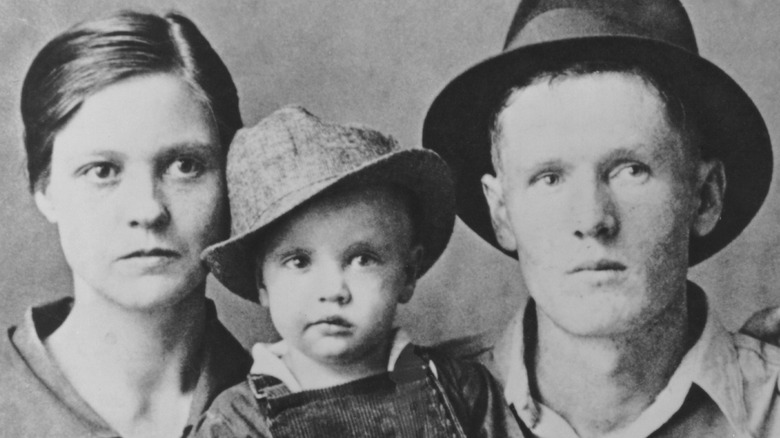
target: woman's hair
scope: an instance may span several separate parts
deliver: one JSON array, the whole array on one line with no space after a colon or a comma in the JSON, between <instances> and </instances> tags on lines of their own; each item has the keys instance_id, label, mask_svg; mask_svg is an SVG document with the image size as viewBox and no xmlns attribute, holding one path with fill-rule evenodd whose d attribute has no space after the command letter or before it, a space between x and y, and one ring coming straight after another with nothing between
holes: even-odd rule
<instances>
[{"instance_id":1,"label":"woman's hair","mask_svg":"<svg viewBox=\"0 0 780 438\"><path fill-rule=\"evenodd\" d=\"M53 39L38 53L28 71L22 88L21 105L29 182L32 191L45 188L49 178L53 141L58 132L78 110L85 99L104 88L127 78L151 74L168 73L181 77L210 110L217 123L221 142L226 151L234 134L242 125L236 87L226 66L192 21L177 13L169 13L163 16L129 11L123 11L106 18L78 24Z\"/></svg>"}]
</instances>

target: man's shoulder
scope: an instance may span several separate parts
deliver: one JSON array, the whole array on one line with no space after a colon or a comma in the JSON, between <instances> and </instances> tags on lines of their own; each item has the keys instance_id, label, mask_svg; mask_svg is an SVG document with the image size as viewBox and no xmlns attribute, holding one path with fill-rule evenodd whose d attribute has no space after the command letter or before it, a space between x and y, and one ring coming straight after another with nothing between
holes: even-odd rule
<instances>
[{"instance_id":1,"label":"man's shoulder","mask_svg":"<svg viewBox=\"0 0 780 438\"><path fill-rule=\"evenodd\" d=\"M494 331L487 331L447 340L433 346L434 350L453 358L461 360L478 362L487 355L492 352L500 336L500 332Z\"/></svg>"},{"instance_id":2,"label":"man's shoulder","mask_svg":"<svg viewBox=\"0 0 780 438\"><path fill-rule=\"evenodd\" d=\"M501 385L505 385L511 359L518 351L523 349L523 338L522 327L524 311L520 310L503 326L494 328L490 330L467 336L453 339L438 344L434 347L457 359L479 363L485 366Z\"/></svg>"},{"instance_id":3,"label":"man's shoulder","mask_svg":"<svg viewBox=\"0 0 780 438\"><path fill-rule=\"evenodd\" d=\"M776 380L778 375L780 375L780 347L760 340L743 333L735 333L731 335L737 352L738 361L746 379L767 377Z\"/></svg>"}]
</instances>

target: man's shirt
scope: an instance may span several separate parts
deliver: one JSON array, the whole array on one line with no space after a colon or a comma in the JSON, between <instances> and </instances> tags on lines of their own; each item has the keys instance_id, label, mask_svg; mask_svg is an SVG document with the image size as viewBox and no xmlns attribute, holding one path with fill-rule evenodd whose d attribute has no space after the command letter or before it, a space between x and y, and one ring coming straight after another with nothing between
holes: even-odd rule
<instances>
[{"instance_id":1,"label":"man's shirt","mask_svg":"<svg viewBox=\"0 0 780 438\"><path fill-rule=\"evenodd\" d=\"M71 308L73 299L67 298L42 306L29 309L21 325L9 328L0 341L0 437L95 437L106 438L119 436L78 394L56 365L43 344L43 340L61 325ZM208 301L206 332L204 336L204 364L196 386L188 422L182 433L186 437L199 417L209 406L220 392L244 379L251 365L251 359L249 355L218 320L213 303Z\"/></svg>"},{"instance_id":2,"label":"man's shirt","mask_svg":"<svg viewBox=\"0 0 780 438\"><path fill-rule=\"evenodd\" d=\"M606 436L610 438L675 437L780 437L780 404L778 384L780 373L780 348L759 341L746 335L728 333L708 305L704 292L697 286L689 282L689 317L694 327L700 334L696 342L686 354L665 388L657 396L654 402L632 423ZM530 299L524 310L518 314L495 343L490 342L491 334L475 337L465 342L453 342L443 347L452 354L480 361L487 366L504 387L505 397L519 420L536 436L542 438L577 438L576 432L562 416L533 398L530 389L525 357L530 339L535 341L536 313L534 301Z\"/></svg>"}]
</instances>

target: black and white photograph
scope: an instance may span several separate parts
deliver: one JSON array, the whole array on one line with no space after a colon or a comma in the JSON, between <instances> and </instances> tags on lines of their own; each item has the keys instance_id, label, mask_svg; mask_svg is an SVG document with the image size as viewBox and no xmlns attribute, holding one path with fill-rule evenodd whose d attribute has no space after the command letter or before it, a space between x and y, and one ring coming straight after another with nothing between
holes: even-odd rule
<instances>
[{"instance_id":1,"label":"black and white photograph","mask_svg":"<svg viewBox=\"0 0 780 438\"><path fill-rule=\"evenodd\" d=\"M780 437L780 200L777 151L780 134L780 3L763 0L161 0L0 0L0 325L0 437L534 437L541 438Z\"/></svg>"}]
</instances>

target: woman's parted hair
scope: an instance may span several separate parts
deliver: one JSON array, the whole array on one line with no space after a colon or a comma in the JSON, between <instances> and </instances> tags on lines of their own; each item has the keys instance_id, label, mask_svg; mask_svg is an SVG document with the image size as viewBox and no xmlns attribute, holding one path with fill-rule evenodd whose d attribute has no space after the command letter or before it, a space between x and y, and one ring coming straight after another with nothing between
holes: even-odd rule
<instances>
[{"instance_id":1,"label":"woman's parted hair","mask_svg":"<svg viewBox=\"0 0 780 438\"><path fill-rule=\"evenodd\" d=\"M106 18L78 24L53 39L37 54L28 71L22 87L21 106L29 182L31 191L43 189L48 182L54 137L58 132L78 110L86 98L108 86L131 77L160 73L174 74L186 81L211 111L218 125L220 140L226 152L235 132L242 126L236 88L231 75L222 60L192 21L177 13L169 13L163 16L131 11L123 11Z\"/></svg>"}]
</instances>

